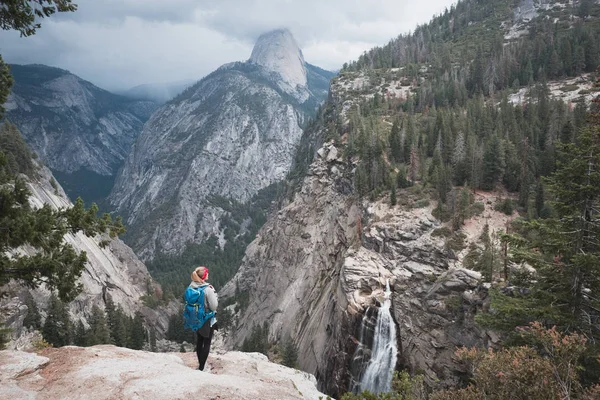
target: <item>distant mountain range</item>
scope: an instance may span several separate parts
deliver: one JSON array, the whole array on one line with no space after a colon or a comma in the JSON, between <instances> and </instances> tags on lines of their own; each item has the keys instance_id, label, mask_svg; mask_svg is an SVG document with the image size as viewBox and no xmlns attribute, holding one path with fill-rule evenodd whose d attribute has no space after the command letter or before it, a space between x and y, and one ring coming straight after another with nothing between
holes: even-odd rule
<instances>
[{"instance_id":1,"label":"distant mountain range","mask_svg":"<svg viewBox=\"0 0 600 400\"><path fill-rule=\"evenodd\" d=\"M17 125L30 147L54 173L71 198L80 194L87 200L96 200L107 195L115 175L129 153L131 145L142 129L144 123L158 106L155 102L144 100L134 100L108 92L64 70L42 65L11 65L11 71L15 82L6 105L6 118Z\"/></svg>"},{"instance_id":2,"label":"distant mountain range","mask_svg":"<svg viewBox=\"0 0 600 400\"><path fill-rule=\"evenodd\" d=\"M119 94L126 97L137 100L147 100L152 101L158 104L163 104L176 96L195 83L195 80L182 80L184 81L161 83L143 84L124 91L116 92Z\"/></svg>"}]
</instances>

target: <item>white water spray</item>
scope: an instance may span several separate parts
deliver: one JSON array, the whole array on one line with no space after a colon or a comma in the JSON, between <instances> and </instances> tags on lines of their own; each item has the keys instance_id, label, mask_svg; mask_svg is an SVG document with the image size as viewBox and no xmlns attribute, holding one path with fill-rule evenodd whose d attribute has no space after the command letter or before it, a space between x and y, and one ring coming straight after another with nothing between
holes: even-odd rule
<instances>
[{"instance_id":1,"label":"white water spray","mask_svg":"<svg viewBox=\"0 0 600 400\"><path fill-rule=\"evenodd\" d=\"M371 358L361 379L360 386L360 390L367 390L373 393L383 393L391 391L391 382L397 359L396 328L390 312L391 304L391 292L388 279L386 283L385 299L382 306L379 310L374 336Z\"/></svg>"}]
</instances>

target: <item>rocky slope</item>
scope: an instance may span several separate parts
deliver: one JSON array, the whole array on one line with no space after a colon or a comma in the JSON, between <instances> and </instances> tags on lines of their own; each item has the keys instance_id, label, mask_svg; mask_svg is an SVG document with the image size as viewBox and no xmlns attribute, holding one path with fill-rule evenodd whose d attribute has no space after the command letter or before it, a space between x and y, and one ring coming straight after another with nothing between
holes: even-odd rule
<instances>
[{"instance_id":1,"label":"rocky slope","mask_svg":"<svg viewBox=\"0 0 600 400\"><path fill-rule=\"evenodd\" d=\"M390 207L384 200L373 203L358 201L347 177L354 166L341 161L337 148L329 144L319 150L319 157L312 165L302 187L291 202L268 221L248 248L242 265L238 273L221 292L222 297L232 297L241 292L249 293L249 305L238 315L238 324L228 339L230 346L239 346L250 334L254 324L269 323L269 338L272 344L290 337L298 347L300 369L315 374L323 391L336 396L350 389L360 373L361 355L356 355L364 313L382 300L386 279L391 283L393 316L398 326L399 365L425 374L426 382L431 386L456 384L460 367L452 359L456 346L484 345L492 342L489 336L474 325L472 317L487 297L487 290L480 286L480 273L453 267L456 258L452 251L444 250L444 240L431 234L440 224L431 215L431 207L423 208ZM411 192L398 194L409 197Z\"/></svg>"},{"instance_id":2,"label":"rocky slope","mask_svg":"<svg viewBox=\"0 0 600 400\"><path fill-rule=\"evenodd\" d=\"M67 234L64 239L77 250L86 252L89 261L79 281L83 286L83 291L68 305L72 320L76 322L80 320L86 324L91 312L92 307L97 304L102 310L109 295L115 304L119 304L127 315L132 316L138 311L142 312L148 325L156 328L158 335L162 336L167 329L169 316L177 310L177 305L173 305L169 308L151 309L143 304L141 297L148 294L148 285L156 285L152 280L145 265L136 257L132 250L119 239L110 240L109 246L103 248L98 244L102 238L90 238L80 232L75 235ZM25 292L29 290L12 282L7 289L8 296L0 301L0 307L7 327L11 329L12 342L9 347L20 347L19 338L27 333L27 329L23 327L23 321L27 313L25 302ZM32 194L30 200L33 205L38 207L44 204L49 204L55 208L63 208L73 206L59 184L50 184L52 177L50 170L40 166L38 180L28 182L28 187ZM50 295L49 291L42 287L33 291L33 297L44 319ZM27 248L21 251L28 252Z\"/></svg>"},{"instance_id":3,"label":"rocky slope","mask_svg":"<svg viewBox=\"0 0 600 400\"><path fill-rule=\"evenodd\" d=\"M0 351L0 397L15 399L33 398L48 399L165 399L261 399L316 399L326 397L316 389L314 377L306 373L269 362L263 354L234 352L219 354L211 353L208 359L208 371L198 371L195 353L154 353L131 350L108 345L83 348L69 346L56 349L45 349L38 354L15 351Z\"/></svg>"},{"instance_id":4,"label":"rocky slope","mask_svg":"<svg viewBox=\"0 0 600 400\"><path fill-rule=\"evenodd\" d=\"M141 131L144 123L156 108L154 102L133 100L107 92L67 71L42 65L11 65L11 72L16 80L6 105L6 118L17 126L31 149L54 171L59 172L59 181L69 184L74 179L85 181L86 177L74 178L79 171L85 171L88 177L99 177L114 176L128 154L132 143Z\"/></svg>"},{"instance_id":5,"label":"rocky slope","mask_svg":"<svg viewBox=\"0 0 600 400\"><path fill-rule=\"evenodd\" d=\"M138 255L144 259L152 259L156 252L179 253L189 241L199 243L211 235L222 236L221 220L225 213L216 196L233 199L242 203L246 202L261 189L284 178L290 168L302 131L302 125L325 97L323 81L329 78L321 76L319 68L307 67L297 46L289 31L275 31L260 37L250 61L226 64L156 111L145 125L117 179L109 200L130 226L128 240ZM315 94L310 90L314 84Z\"/></svg>"}]
</instances>

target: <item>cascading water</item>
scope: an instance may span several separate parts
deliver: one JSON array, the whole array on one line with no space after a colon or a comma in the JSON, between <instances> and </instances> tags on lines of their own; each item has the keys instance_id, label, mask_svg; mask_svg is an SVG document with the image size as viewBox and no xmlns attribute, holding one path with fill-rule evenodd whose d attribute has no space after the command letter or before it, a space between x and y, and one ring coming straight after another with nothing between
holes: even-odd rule
<instances>
[{"instance_id":1,"label":"cascading water","mask_svg":"<svg viewBox=\"0 0 600 400\"><path fill-rule=\"evenodd\" d=\"M378 313L374 336L371 358L360 381L360 390L367 390L373 393L383 393L391 391L391 382L397 359L396 327L391 315L391 292L388 279L386 283L385 300Z\"/></svg>"}]
</instances>

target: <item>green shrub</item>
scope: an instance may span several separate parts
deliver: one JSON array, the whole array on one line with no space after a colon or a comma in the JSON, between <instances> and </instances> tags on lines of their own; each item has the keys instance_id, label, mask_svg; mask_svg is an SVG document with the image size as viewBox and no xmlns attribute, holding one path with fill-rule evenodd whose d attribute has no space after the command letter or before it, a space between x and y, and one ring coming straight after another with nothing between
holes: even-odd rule
<instances>
[{"instance_id":1,"label":"green shrub","mask_svg":"<svg viewBox=\"0 0 600 400\"><path fill-rule=\"evenodd\" d=\"M454 295L447 297L445 301L446 309L450 312L455 313L461 310L463 304L463 300L462 296L458 295Z\"/></svg>"},{"instance_id":2,"label":"green shrub","mask_svg":"<svg viewBox=\"0 0 600 400\"><path fill-rule=\"evenodd\" d=\"M566 85L560 88L559 90L560 90L563 92L569 92L574 91L579 89L579 86L575 84L571 84L573 85Z\"/></svg>"},{"instance_id":3,"label":"green shrub","mask_svg":"<svg viewBox=\"0 0 600 400\"><path fill-rule=\"evenodd\" d=\"M411 186L412 184L407 178L407 173L405 168L401 168L398 173L397 177L396 178L396 183L398 188L407 188Z\"/></svg>"},{"instance_id":4,"label":"green shrub","mask_svg":"<svg viewBox=\"0 0 600 400\"><path fill-rule=\"evenodd\" d=\"M551 217L554 215L554 211L551 205L549 204L544 204L544 205L540 211L539 212L539 217L543 219L546 219Z\"/></svg>"},{"instance_id":5,"label":"green shrub","mask_svg":"<svg viewBox=\"0 0 600 400\"><path fill-rule=\"evenodd\" d=\"M474 270L476 267L481 257L481 251L477 246L475 243L471 243L469 247L469 250L467 254L463 259L463 266L468 269Z\"/></svg>"},{"instance_id":6,"label":"green shrub","mask_svg":"<svg viewBox=\"0 0 600 400\"><path fill-rule=\"evenodd\" d=\"M506 198L498 202L494 207L495 211L500 211L506 214L507 215L512 215L513 211L514 211L514 207L512 199L508 198Z\"/></svg>"},{"instance_id":7,"label":"green shrub","mask_svg":"<svg viewBox=\"0 0 600 400\"><path fill-rule=\"evenodd\" d=\"M470 206L470 212L471 216L478 216L482 214L485 209L485 205L481 202L476 202Z\"/></svg>"},{"instance_id":8,"label":"green shrub","mask_svg":"<svg viewBox=\"0 0 600 400\"><path fill-rule=\"evenodd\" d=\"M444 226L444 227L437 228L432 231L431 236L438 237L450 237L452 233L450 229L449 228Z\"/></svg>"},{"instance_id":9,"label":"green shrub","mask_svg":"<svg viewBox=\"0 0 600 400\"><path fill-rule=\"evenodd\" d=\"M414 203L414 208L423 208L428 207L430 203L429 200L425 199L420 199Z\"/></svg>"},{"instance_id":10,"label":"green shrub","mask_svg":"<svg viewBox=\"0 0 600 400\"><path fill-rule=\"evenodd\" d=\"M283 343L282 358L282 364L291 368L297 368L298 351L297 347L293 341L289 338Z\"/></svg>"},{"instance_id":11,"label":"green shrub","mask_svg":"<svg viewBox=\"0 0 600 400\"><path fill-rule=\"evenodd\" d=\"M460 232L455 232L452 236L447 239L445 244L445 248L450 249L456 252L458 252L462 251L465 247L465 242L466 236L464 233Z\"/></svg>"},{"instance_id":12,"label":"green shrub","mask_svg":"<svg viewBox=\"0 0 600 400\"><path fill-rule=\"evenodd\" d=\"M396 371L392 381L392 391L389 393L385 393L375 394L365 391L359 394L347 393L342 396L340 400L427 400L427 394L424 383L423 376L419 374L415 376L411 377L409 373L405 371L400 372Z\"/></svg>"},{"instance_id":13,"label":"green shrub","mask_svg":"<svg viewBox=\"0 0 600 400\"><path fill-rule=\"evenodd\" d=\"M432 210L432 215L438 219L443 222L448 222L452 218L452 214L450 209L440 201L435 209Z\"/></svg>"}]
</instances>

